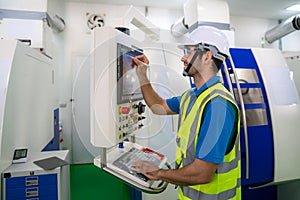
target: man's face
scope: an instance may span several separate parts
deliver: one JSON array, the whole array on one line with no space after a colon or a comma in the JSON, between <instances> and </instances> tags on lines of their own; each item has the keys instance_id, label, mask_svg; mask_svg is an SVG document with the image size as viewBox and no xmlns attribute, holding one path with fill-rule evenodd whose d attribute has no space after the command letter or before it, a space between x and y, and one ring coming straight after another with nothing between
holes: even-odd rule
<instances>
[{"instance_id":1,"label":"man's face","mask_svg":"<svg viewBox=\"0 0 300 200\"><path fill-rule=\"evenodd\" d=\"M200 61L200 55L201 57L203 56L199 54L199 50L197 53L197 47L193 45L187 45L189 46L185 46L183 58L182 56L181 60L184 65L184 70L186 70L190 62L192 65L188 72L189 76L193 76L195 73L199 73L199 68L201 64ZM191 61L194 56L197 56L196 59L195 58L192 64Z\"/></svg>"}]
</instances>

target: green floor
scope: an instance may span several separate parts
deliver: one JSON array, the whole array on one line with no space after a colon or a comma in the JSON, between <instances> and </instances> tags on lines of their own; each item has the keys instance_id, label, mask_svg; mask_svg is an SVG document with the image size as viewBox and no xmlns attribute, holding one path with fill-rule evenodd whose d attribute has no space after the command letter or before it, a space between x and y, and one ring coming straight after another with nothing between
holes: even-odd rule
<instances>
[{"instance_id":1,"label":"green floor","mask_svg":"<svg viewBox=\"0 0 300 200\"><path fill-rule=\"evenodd\" d=\"M128 200L132 199L128 186L123 183L123 182L101 170L92 164L78 164L70 166L70 180L71 200Z\"/></svg>"}]
</instances>

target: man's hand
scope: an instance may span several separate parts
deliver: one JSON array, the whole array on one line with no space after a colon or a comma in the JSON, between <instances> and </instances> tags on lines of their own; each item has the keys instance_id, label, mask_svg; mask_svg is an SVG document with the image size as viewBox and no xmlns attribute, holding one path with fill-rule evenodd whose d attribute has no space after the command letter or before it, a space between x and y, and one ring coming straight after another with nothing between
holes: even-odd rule
<instances>
[{"instance_id":1,"label":"man's hand","mask_svg":"<svg viewBox=\"0 0 300 200\"><path fill-rule=\"evenodd\" d=\"M132 163L132 167L131 165L132 170L138 173L145 173L155 171L159 169L156 165L152 162L142 160L140 161L139 161Z\"/></svg>"},{"instance_id":2,"label":"man's hand","mask_svg":"<svg viewBox=\"0 0 300 200\"><path fill-rule=\"evenodd\" d=\"M144 79L148 80L147 79L147 70L149 62L148 58L143 54L138 56L137 56L133 58L132 57L131 67L135 67L136 65L136 72L141 82L141 80L143 80L142 82L146 81Z\"/></svg>"},{"instance_id":3,"label":"man's hand","mask_svg":"<svg viewBox=\"0 0 300 200\"><path fill-rule=\"evenodd\" d=\"M143 65L147 64L146 65L150 64L149 63L149 61L147 57L143 54L138 56L137 56L132 59L131 67Z\"/></svg>"},{"instance_id":4,"label":"man's hand","mask_svg":"<svg viewBox=\"0 0 300 200\"><path fill-rule=\"evenodd\" d=\"M152 180L158 180L158 173L160 169L152 162L146 161L140 161L132 163L132 165L131 169L136 172L138 173L142 173L143 174L147 177Z\"/></svg>"},{"instance_id":5,"label":"man's hand","mask_svg":"<svg viewBox=\"0 0 300 200\"><path fill-rule=\"evenodd\" d=\"M219 164L216 164L205 161L199 159L195 159L192 163L182 168L176 169L160 169L156 166L154 167L152 163L141 161L133 164L134 167L132 169L133 171L142 172L147 177L152 180L162 180L176 185L180 185L185 186L190 185L205 184L210 182Z\"/></svg>"}]
</instances>

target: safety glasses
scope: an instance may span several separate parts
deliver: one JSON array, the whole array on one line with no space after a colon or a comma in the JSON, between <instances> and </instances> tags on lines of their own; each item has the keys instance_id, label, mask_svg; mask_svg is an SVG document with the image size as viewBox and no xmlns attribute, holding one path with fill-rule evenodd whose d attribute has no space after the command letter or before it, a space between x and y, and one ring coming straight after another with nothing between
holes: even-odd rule
<instances>
[{"instance_id":1,"label":"safety glasses","mask_svg":"<svg viewBox=\"0 0 300 200\"><path fill-rule=\"evenodd\" d=\"M199 48L195 47L185 47L184 50L184 56L185 54L188 58L192 53L193 52L195 51Z\"/></svg>"}]
</instances>

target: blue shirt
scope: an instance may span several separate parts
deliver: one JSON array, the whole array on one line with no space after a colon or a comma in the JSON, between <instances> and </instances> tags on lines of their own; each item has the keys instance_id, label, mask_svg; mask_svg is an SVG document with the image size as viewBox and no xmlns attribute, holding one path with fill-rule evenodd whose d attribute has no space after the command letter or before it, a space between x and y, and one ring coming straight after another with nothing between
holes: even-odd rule
<instances>
[{"instance_id":1,"label":"blue shirt","mask_svg":"<svg viewBox=\"0 0 300 200\"><path fill-rule=\"evenodd\" d=\"M234 105L225 99L221 97L216 97L207 103L203 113L202 120L202 125L198 137L198 141L197 141L195 157L205 161L214 163L219 164L223 163L224 156L227 148L228 143L234 130L235 121L236 117L236 113ZM220 79L217 75L206 82L202 87L197 90L195 87L190 94L191 96L191 100L187 112L189 112L194 104L197 98L204 90L220 81ZM177 96L166 100L169 107L174 113L179 113L180 104L181 96Z\"/></svg>"}]
</instances>

